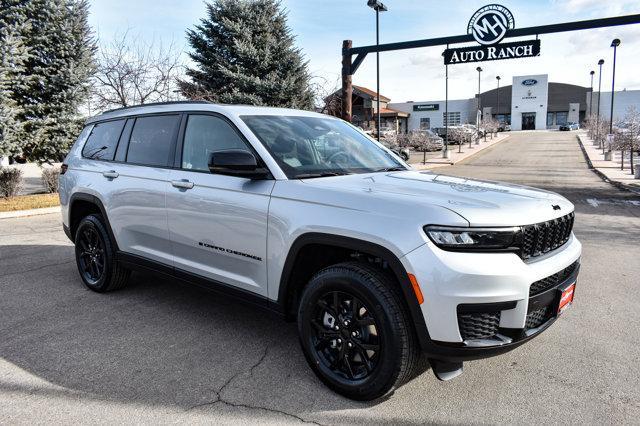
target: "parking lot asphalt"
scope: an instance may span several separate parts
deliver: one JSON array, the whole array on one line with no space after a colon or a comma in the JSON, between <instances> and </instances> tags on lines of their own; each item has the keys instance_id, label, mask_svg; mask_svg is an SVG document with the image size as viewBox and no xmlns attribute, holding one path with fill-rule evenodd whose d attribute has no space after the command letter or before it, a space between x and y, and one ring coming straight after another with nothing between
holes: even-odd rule
<instances>
[{"instance_id":1,"label":"parking lot asphalt","mask_svg":"<svg viewBox=\"0 0 640 426\"><path fill-rule=\"evenodd\" d=\"M583 244L583 256L575 303L551 328L531 342L503 356L466 363L464 374L450 382L438 382L429 370L385 399L368 403L354 402L332 393L319 382L307 366L298 345L296 327L256 307L147 274L133 274L129 287L106 295L87 291L78 278L72 246L62 232L59 215L0 220L0 424L84 423L99 424L132 423L237 423L400 424L541 423L636 424L640 415L640 314L640 203L639 196L620 191L602 181L588 169L573 133L547 132L513 133L510 139L458 165L436 170L440 173L528 184L559 192L576 204L576 234Z\"/></svg>"}]
</instances>

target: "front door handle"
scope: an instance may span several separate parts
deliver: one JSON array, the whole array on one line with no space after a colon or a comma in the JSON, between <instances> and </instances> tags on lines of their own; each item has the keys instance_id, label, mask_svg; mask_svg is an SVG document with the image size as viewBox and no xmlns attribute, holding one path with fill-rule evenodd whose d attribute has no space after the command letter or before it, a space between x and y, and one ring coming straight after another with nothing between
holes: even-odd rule
<instances>
[{"instance_id":1,"label":"front door handle","mask_svg":"<svg viewBox=\"0 0 640 426\"><path fill-rule=\"evenodd\" d=\"M194 187L194 183L186 179L183 179L179 180L175 180L171 181L172 186L173 186L180 189L191 189Z\"/></svg>"},{"instance_id":2,"label":"front door handle","mask_svg":"<svg viewBox=\"0 0 640 426\"><path fill-rule=\"evenodd\" d=\"M110 179L114 179L118 177L119 175L120 174L113 170L109 170L111 171L105 171L102 173L104 177Z\"/></svg>"}]
</instances>

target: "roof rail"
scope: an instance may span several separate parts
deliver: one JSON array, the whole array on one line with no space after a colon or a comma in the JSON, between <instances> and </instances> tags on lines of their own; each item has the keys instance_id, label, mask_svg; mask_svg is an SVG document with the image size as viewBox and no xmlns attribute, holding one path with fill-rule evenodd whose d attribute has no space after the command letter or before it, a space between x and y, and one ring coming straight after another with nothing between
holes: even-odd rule
<instances>
[{"instance_id":1,"label":"roof rail","mask_svg":"<svg viewBox=\"0 0 640 426\"><path fill-rule=\"evenodd\" d=\"M103 114L135 108L151 106L165 105L178 104L210 104L214 103L209 101L203 100L186 100L182 101L171 101L150 103L135 105L107 110L102 112L101 115Z\"/></svg>"}]
</instances>

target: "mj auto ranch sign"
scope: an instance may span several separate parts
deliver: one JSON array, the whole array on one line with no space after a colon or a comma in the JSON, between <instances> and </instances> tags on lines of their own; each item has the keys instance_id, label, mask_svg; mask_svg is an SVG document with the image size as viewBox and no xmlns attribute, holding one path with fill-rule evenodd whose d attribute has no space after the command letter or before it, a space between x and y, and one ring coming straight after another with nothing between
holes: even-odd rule
<instances>
[{"instance_id":1,"label":"mj auto ranch sign","mask_svg":"<svg viewBox=\"0 0 640 426\"><path fill-rule=\"evenodd\" d=\"M476 11L470 20L467 29L467 33L472 35L480 45L453 49L446 49L443 55L445 65L452 64L509 59L538 56L540 52L540 40L523 41L507 43L499 43L506 35L508 30L514 28L514 17L508 9L501 5L491 4Z\"/></svg>"}]
</instances>

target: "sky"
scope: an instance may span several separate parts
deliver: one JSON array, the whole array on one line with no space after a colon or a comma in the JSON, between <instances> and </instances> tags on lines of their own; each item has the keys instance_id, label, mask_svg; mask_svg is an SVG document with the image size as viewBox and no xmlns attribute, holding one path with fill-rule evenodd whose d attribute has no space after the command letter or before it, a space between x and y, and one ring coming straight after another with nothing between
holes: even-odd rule
<instances>
[{"instance_id":1,"label":"sky","mask_svg":"<svg viewBox=\"0 0 640 426\"><path fill-rule=\"evenodd\" d=\"M596 71L594 85L597 91L598 77L598 59L604 59L602 74L602 91L611 91L613 49L609 46L613 38L621 39L616 62L616 90L640 88L640 25L627 26L545 35L541 35L541 55L536 57L449 66L449 99L471 98L477 91L477 65L482 66L481 91L495 88L497 74L501 77L501 85L510 84L513 75L548 74L550 81L590 86L590 70ZM366 6L366 0L282 0L288 12L288 22L308 62L309 70L314 79L329 88L340 87L341 47L343 39L352 39L354 47L375 44L375 12ZM101 42L107 42L127 31L129 35L147 43L163 44L174 43L184 52L190 50L184 33L206 15L203 0L91 0L90 23ZM495 1L382 0L389 10L380 14L380 43L386 43L465 34L469 19L478 8ZM381 93L395 102L441 100L445 97L444 67L441 55L443 46L380 53ZM514 15L516 28L640 13L640 1L592 0L533 0L525 1L497 0L499 4L507 7ZM353 83L375 89L376 81L375 54L369 54L353 78Z\"/></svg>"}]
</instances>

